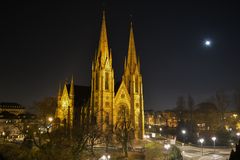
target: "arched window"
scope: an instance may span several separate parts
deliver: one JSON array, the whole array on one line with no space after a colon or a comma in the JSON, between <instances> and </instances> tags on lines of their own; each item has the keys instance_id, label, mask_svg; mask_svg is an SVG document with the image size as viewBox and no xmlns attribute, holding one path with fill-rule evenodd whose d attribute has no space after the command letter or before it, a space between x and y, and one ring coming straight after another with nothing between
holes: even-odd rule
<instances>
[{"instance_id":1,"label":"arched window","mask_svg":"<svg viewBox=\"0 0 240 160\"><path fill-rule=\"evenodd\" d=\"M139 81L138 83L138 77L136 77L135 80L135 92L138 93L138 85Z\"/></svg>"},{"instance_id":2,"label":"arched window","mask_svg":"<svg viewBox=\"0 0 240 160\"><path fill-rule=\"evenodd\" d=\"M109 90L109 73L107 71L105 74L105 90Z\"/></svg>"}]
</instances>

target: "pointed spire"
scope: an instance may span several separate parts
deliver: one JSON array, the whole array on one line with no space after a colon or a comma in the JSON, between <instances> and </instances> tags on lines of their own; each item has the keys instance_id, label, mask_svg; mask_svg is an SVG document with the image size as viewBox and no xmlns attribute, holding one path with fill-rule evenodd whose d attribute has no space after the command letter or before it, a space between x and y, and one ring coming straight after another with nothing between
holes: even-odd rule
<instances>
[{"instance_id":1,"label":"pointed spire","mask_svg":"<svg viewBox=\"0 0 240 160\"><path fill-rule=\"evenodd\" d=\"M97 58L97 50L95 50L95 57L94 58L96 64Z\"/></svg>"},{"instance_id":2,"label":"pointed spire","mask_svg":"<svg viewBox=\"0 0 240 160\"><path fill-rule=\"evenodd\" d=\"M130 31L129 42L128 53L127 60L127 64L130 70L130 73L133 73L136 67L137 63L136 51L134 37L132 22L131 23Z\"/></svg>"},{"instance_id":3,"label":"pointed spire","mask_svg":"<svg viewBox=\"0 0 240 160\"><path fill-rule=\"evenodd\" d=\"M127 64L126 57L124 59L124 71L127 67Z\"/></svg>"},{"instance_id":4,"label":"pointed spire","mask_svg":"<svg viewBox=\"0 0 240 160\"><path fill-rule=\"evenodd\" d=\"M59 98L61 95L62 90L61 87L61 83L59 81L59 85L58 96Z\"/></svg>"},{"instance_id":5,"label":"pointed spire","mask_svg":"<svg viewBox=\"0 0 240 160\"><path fill-rule=\"evenodd\" d=\"M72 75L72 77L70 87L70 94L68 95L73 96L74 96L74 80Z\"/></svg>"},{"instance_id":6,"label":"pointed spire","mask_svg":"<svg viewBox=\"0 0 240 160\"><path fill-rule=\"evenodd\" d=\"M109 54L110 61L111 66L112 64L112 49L110 47L110 56Z\"/></svg>"},{"instance_id":7,"label":"pointed spire","mask_svg":"<svg viewBox=\"0 0 240 160\"><path fill-rule=\"evenodd\" d=\"M94 55L94 60L92 62L92 70L94 70L97 63L97 50L95 50Z\"/></svg>"},{"instance_id":8,"label":"pointed spire","mask_svg":"<svg viewBox=\"0 0 240 160\"><path fill-rule=\"evenodd\" d=\"M92 65L92 71L93 71L95 67L94 62L93 60Z\"/></svg>"},{"instance_id":9,"label":"pointed spire","mask_svg":"<svg viewBox=\"0 0 240 160\"><path fill-rule=\"evenodd\" d=\"M99 43L97 57L98 57L98 61L99 59L102 66L104 64L106 59L109 57L108 42L107 35L106 24L105 15L105 11L103 11L102 23L101 28L100 38Z\"/></svg>"},{"instance_id":10,"label":"pointed spire","mask_svg":"<svg viewBox=\"0 0 240 160\"><path fill-rule=\"evenodd\" d=\"M64 85L64 87L67 83L68 85L68 78L65 78Z\"/></svg>"}]
</instances>

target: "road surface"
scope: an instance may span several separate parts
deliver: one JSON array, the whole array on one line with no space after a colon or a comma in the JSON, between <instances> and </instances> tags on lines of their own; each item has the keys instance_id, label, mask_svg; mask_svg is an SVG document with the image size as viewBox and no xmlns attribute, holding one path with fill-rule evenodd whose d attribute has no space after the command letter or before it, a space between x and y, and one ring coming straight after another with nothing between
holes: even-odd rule
<instances>
[{"instance_id":1,"label":"road surface","mask_svg":"<svg viewBox=\"0 0 240 160\"><path fill-rule=\"evenodd\" d=\"M215 151L215 153L213 148L203 148L203 153L201 147L185 146L177 146L181 149L184 160L227 160L229 157L231 150L231 148L221 149L216 148Z\"/></svg>"}]
</instances>

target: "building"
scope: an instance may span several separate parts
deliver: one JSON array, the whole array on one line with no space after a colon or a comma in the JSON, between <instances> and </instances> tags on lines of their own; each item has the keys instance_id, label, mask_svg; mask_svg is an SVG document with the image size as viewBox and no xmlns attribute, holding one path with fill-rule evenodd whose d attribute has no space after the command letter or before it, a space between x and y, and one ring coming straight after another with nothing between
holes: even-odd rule
<instances>
[{"instance_id":1,"label":"building","mask_svg":"<svg viewBox=\"0 0 240 160\"><path fill-rule=\"evenodd\" d=\"M145 117L144 115L145 119L145 125L156 125L156 121L155 112L152 110L146 110L144 111Z\"/></svg>"},{"instance_id":2,"label":"building","mask_svg":"<svg viewBox=\"0 0 240 160\"><path fill-rule=\"evenodd\" d=\"M0 104L0 113L6 111L13 114L17 115L19 114L23 114L25 111L25 107L24 107L17 103L3 102L1 103Z\"/></svg>"},{"instance_id":3,"label":"building","mask_svg":"<svg viewBox=\"0 0 240 160\"><path fill-rule=\"evenodd\" d=\"M97 52L92 62L92 70L91 87L85 87L87 93L83 97L78 93L84 92L79 85L77 88L72 78L71 84L64 84L64 89L59 91L58 102L58 106L56 112L56 117L58 117L61 123L65 123L70 128L78 127L80 119L88 118L96 122L99 127L104 131L106 130L107 126L112 126L112 130L123 119L124 119L131 123L134 130L135 138L143 138L144 132L144 106L143 89L142 76L140 72L140 59L137 58L132 23L131 23L127 58L125 58L124 65L124 72L122 76L122 80L117 84L114 77L114 71L112 65L112 52L108 46L108 42L106 25L105 14L103 13L101 28L100 38ZM81 110L87 110L85 112L81 112ZM83 113L85 116L81 117ZM79 88L79 90L75 89Z\"/></svg>"},{"instance_id":4,"label":"building","mask_svg":"<svg viewBox=\"0 0 240 160\"><path fill-rule=\"evenodd\" d=\"M145 125L157 126L166 127L176 128L178 124L178 119L177 121L176 114L172 111L160 111L146 110L145 113Z\"/></svg>"},{"instance_id":5,"label":"building","mask_svg":"<svg viewBox=\"0 0 240 160\"><path fill-rule=\"evenodd\" d=\"M58 98L58 106L55 115L61 121L60 125L64 126L65 124L68 129L69 132L71 128L75 127L75 128L81 125L85 122L85 119L90 119L90 109L89 105L91 88L88 86L84 86L74 85L74 81L72 77L71 83L69 85L66 81L63 87L63 89L62 90L60 85L59 87Z\"/></svg>"},{"instance_id":6,"label":"building","mask_svg":"<svg viewBox=\"0 0 240 160\"><path fill-rule=\"evenodd\" d=\"M20 114L16 115L7 111L4 111L0 113L0 137L3 137L9 140L16 140L20 138L24 138L25 135L27 130L27 126L32 126L37 123L36 119L37 119L36 115L27 113L25 114Z\"/></svg>"}]
</instances>

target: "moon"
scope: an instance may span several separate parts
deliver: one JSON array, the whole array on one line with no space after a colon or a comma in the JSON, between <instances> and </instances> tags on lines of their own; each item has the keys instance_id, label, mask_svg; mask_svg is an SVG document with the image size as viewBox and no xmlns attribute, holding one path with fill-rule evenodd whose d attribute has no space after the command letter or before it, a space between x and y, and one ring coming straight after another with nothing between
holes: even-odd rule
<instances>
[{"instance_id":1,"label":"moon","mask_svg":"<svg viewBox=\"0 0 240 160\"><path fill-rule=\"evenodd\" d=\"M210 40L206 40L205 39L204 44L206 47L210 47L212 43Z\"/></svg>"}]
</instances>

